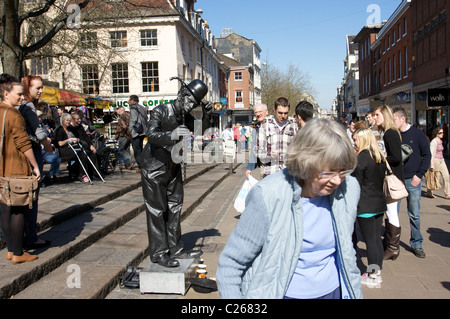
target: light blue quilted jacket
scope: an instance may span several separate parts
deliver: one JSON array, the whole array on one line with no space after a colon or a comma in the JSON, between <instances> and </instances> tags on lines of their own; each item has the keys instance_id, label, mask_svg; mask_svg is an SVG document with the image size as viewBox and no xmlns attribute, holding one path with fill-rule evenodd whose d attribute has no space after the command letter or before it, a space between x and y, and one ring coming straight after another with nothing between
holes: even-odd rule
<instances>
[{"instance_id":1,"label":"light blue quilted jacket","mask_svg":"<svg viewBox=\"0 0 450 319\"><path fill-rule=\"evenodd\" d=\"M301 251L303 239L303 214L301 198L301 188L297 181L285 169L265 178L252 188L246 199L246 207L237 225L230 236L220 257L216 276L219 291L222 298L233 299L247 298L258 299L279 299L284 297L297 263ZM330 200L337 246L337 261L340 277L342 298L362 298L360 274L356 261L356 256L351 239L353 231L360 191L359 185L355 177L347 176L345 181L330 195Z\"/></svg>"}]
</instances>

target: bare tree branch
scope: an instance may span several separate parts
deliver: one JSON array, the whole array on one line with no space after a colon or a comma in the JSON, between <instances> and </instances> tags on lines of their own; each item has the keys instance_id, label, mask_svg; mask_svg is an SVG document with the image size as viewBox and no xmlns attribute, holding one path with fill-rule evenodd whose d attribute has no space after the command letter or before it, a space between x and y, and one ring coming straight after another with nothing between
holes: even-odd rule
<instances>
[{"instance_id":1,"label":"bare tree branch","mask_svg":"<svg viewBox=\"0 0 450 319\"><path fill-rule=\"evenodd\" d=\"M25 56L30 53L38 50L43 47L50 42L55 35L63 28L67 25L68 19L70 15L58 21L49 32L45 35L40 40L33 44L27 47L21 47ZM88 5L92 0L84 0L83 2L78 4L79 8L82 9Z\"/></svg>"},{"instance_id":2,"label":"bare tree branch","mask_svg":"<svg viewBox=\"0 0 450 319\"><path fill-rule=\"evenodd\" d=\"M44 6L40 9L35 11L29 12L26 13L19 17L19 28L23 22L27 19L32 17L36 17L41 15L47 12L55 2L57 0L47 0Z\"/></svg>"}]
</instances>

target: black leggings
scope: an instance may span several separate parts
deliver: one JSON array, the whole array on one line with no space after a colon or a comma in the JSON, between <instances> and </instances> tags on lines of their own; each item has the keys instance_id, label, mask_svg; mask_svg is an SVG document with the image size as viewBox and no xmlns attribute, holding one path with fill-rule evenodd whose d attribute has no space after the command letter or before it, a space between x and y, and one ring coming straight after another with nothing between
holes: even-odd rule
<instances>
[{"instance_id":1,"label":"black leggings","mask_svg":"<svg viewBox=\"0 0 450 319\"><path fill-rule=\"evenodd\" d=\"M25 221L26 206L13 206L13 207L0 204L1 218L1 225L4 233L6 244L7 244L8 252L13 252L14 255L19 256L23 255L23 241Z\"/></svg>"},{"instance_id":2,"label":"black leggings","mask_svg":"<svg viewBox=\"0 0 450 319\"><path fill-rule=\"evenodd\" d=\"M378 265L380 270L382 269L383 258L384 254L384 250L381 236L382 222L384 214L378 214L369 218L359 217L357 218L360 229L366 244L366 250L369 268L369 269L373 269L373 265Z\"/></svg>"}]
</instances>

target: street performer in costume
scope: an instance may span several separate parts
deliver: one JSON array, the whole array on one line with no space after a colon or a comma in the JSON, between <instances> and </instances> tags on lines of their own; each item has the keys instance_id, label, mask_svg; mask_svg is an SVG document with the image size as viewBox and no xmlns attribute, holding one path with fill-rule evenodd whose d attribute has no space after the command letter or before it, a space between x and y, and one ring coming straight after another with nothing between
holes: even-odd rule
<instances>
[{"instance_id":1,"label":"street performer in costume","mask_svg":"<svg viewBox=\"0 0 450 319\"><path fill-rule=\"evenodd\" d=\"M190 131L194 131L194 117L189 113L200 104L209 89L201 80L194 80L187 85L183 83L176 100L157 106L151 113L147 131L147 137L148 141L142 153L143 166L141 172L143 193L146 210L149 244L149 250L150 260L165 267L178 267L180 262L176 259L185 258L194 258L202 254L201 250L193 251L184 251L181 236L180 218L183 200L183 189L181 164L172 155L175 145L179 143L181 138L189 135ZM202 124L204 132L210 125L209 119L210 107L203 106L203 117Z\"/></svg>"}]
</instances>

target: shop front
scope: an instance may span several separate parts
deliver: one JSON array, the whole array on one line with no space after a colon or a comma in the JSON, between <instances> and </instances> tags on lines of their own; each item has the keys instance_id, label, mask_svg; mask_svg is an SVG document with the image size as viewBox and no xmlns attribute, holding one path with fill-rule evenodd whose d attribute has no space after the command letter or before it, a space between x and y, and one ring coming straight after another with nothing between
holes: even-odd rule
<instances>
[{"instance_id":1,"label":"shop front","mask_svg":"<svg viewBox=\"0 0 450 319\"><path fill-rule=\"evenodd\" d=\"M449 98L450 94L448 88L436 87L425 88L416 88L415 98L416 100L417 112L421 120L419 123L423 125L426 134L431 139L432 130L436 127L444 127L448 133L449 115ZM448 135L444 137L448 139Z\"/></svg>"},{"instance_id":2,"label":"shop front","mask_svg":"<svg viewBox=\"0 0 450 319\"><path fill-rule=\"evenodd\" d=\"M357 112L357 117L362 120L363 120L365 119L365 115L371 110L371 103L369 98L365 98L365 99L358 100L356 104Z\"/></svg>"},{"instance_id":3,"label":"shop front","mask_svg":"<svg viewBox=\"0 0 450 319\"><path fill-rule=\"evenodd\" d=\"M405 111L407 115L407 122L413 125L418 123L419 118L417 117L416 110L415 101L412 97L412 82L410 82L386 91L380 94L380 105L387 105L393 109L397 107L402 107Z\"/></svg>"}]
</instances>

